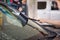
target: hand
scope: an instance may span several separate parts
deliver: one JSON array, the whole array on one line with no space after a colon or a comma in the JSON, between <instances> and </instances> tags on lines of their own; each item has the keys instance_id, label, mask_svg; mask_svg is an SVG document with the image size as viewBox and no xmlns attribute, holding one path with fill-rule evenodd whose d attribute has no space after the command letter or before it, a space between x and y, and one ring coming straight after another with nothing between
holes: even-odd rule
<instances>
[{"instance_id":1,"label":"hand","mask_svg":"<svg viewBox=\"0 0 60 40\"><path fill-rule=\"evenodd\" d=\"M39 18L41 19L35 19L40 21L38 22L45 23L49 20L45 19L43 19Z\"/></svg>"},{"instance_id":2,"label":"hand","mask_svg":"<svg viewBox=\"0 0 60 40\"><path fill-rule=\"evenodd\" d=\"M21 8L20 6L18 10L21 12L22 12L23 8L22 10L22 6Z\"/></svg>"},{"instance_id":3,"label":"hand","mask_svg":"<svg viewBox=\"0 0 60 40\"><path fill-rule=\"evenodd\" d=\"M39 19L40 21L38 22L46 23L47 21L47 19Z\"/></svg>"}]
</instances>

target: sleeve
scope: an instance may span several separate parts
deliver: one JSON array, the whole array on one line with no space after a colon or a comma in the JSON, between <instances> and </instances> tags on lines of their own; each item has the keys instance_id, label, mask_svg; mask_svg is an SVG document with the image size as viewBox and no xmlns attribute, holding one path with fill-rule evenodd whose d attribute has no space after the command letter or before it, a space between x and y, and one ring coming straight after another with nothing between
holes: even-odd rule
<instances>
[{"instance_id":1,"label":"sleeve","mask_svg":"<svg viewBox=\"0 0 60 40\"><path fill-rule=\"evenodd\" d=\"M18 4L18 8L16 9L19 9L19 7L22 7L22 4Z\"/></svg>"}]
</instances>

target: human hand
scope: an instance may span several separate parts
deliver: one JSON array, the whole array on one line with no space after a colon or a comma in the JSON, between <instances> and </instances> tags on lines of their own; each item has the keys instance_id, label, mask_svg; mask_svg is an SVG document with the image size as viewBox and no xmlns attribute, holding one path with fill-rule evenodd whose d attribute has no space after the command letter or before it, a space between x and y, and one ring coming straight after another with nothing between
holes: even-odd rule
<instances>
[{"instance_id":1,"label":"human hand","mask_svg":"<svg viewBox=\"0 0 60 40\"><path fill-rule=\"evenodd\" d=\"M21 12L22 12L23 8L21 7L20 6L18 10Z\"/></svg>"},{"instance_id":2,"label":"human hand","mask_svg":"<svg viewBox=\"0 0 60 40\"><path fill-rule=\"evenodd\" d=\"M45 23L47 22L47 19L40 19L40 22Z\"/></svg>"},{"instance_id":3,"label":"human hand","mask_svg":"<svg viewBox=\"0 0 60 40\"><path fill-rule=\"evenodd\" d=\"M38 22L45 23L49 20L41 18L39 19L35 19L38 20L40 21Z\"/></svg>"}]
</instances>

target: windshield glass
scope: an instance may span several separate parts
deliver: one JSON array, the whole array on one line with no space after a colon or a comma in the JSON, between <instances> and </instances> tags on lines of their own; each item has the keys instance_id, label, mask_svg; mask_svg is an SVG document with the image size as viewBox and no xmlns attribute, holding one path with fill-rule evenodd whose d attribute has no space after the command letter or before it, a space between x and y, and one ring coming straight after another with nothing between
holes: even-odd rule
<instances>
[{"instance_id":1,"label":"windshield glass","mask_svg":"<svg viewBox=\"0 0 60 40\"><path fill-rule=\"evenodd\" d=\"M18 11L19 11L13 8L14 8L7 5L6 3L0 2L0 14L2 14L3 17L1 17L1 15L0 15L0 19L3 19L0 22L3 21L2 24L0 27L1 28L1 31L0 31L0 40L40 40L39 38L42 38L43 39L44 37L48 37L46 39L48 40L50 36L50 39L52 39L56 37L56 33L45 28L44 27L43 25L40 25L39 21L36 21L36 19L32 19L32 18L27 17L27 16L22 14L21 12ZM40 37L38 38L38 37ZM36 39L35 39L36 38Z\"/></svg>"},{"instance_id":2,"label":"windshield glass","mask_svg":"<svg viewBox=\"0 0 60 40\"><path fill-rule=\"evenodd\" d=\"M24 40L29 38L33 36L38 34L40 32L36 30L35 30L30 26L27 24L24 26L22 26L22 24L20 20L16 20L18 19L12 14L11 13L13 12L9 11L10 10L5 7L1 5L0 4L0 10L2 15L3 13L3 22L4 20L3 24L2 35L5 37L1 37L4 39L2 40L9 38L7 39L14 40L12 39L17 40ZM31 25L31 20L29 22ZM33 25L33 22L32 23Z\"/></svg>"}]
</instances>

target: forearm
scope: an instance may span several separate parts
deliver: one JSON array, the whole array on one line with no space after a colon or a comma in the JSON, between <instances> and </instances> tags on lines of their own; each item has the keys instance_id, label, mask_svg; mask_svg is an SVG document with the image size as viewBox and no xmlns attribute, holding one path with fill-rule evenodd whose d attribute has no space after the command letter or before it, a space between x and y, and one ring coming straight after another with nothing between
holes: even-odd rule
<instances>
[{"instance_id":1,"label":"forearm","mask_svg":"<svg viewBox=\"0 0 60 40\"><path fill-rule=\"evenodd\" d=\"M48 20L45 22L58 26L60 26L60 21L58 20Z\"/></svg>"}]
</instances>

